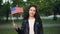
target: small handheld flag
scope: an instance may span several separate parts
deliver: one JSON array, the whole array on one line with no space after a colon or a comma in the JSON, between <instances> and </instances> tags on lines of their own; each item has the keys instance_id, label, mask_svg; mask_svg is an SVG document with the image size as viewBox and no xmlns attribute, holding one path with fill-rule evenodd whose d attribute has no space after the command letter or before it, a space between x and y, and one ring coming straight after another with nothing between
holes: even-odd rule
<instances>
[{"instance_id":1,"label":"small handheld flag","mask_svg":"<svg viewBox=\"0 0 60 34\"><path fill-rule=\"evenodd\" d=\"M23 12L23 8L21 7L12 7L11 10L11 14L22 13Z\"/></svg>"},{"instance_id":2,"label":"small handheld flag","mask_svg":"<svg viewBox=\"0 0 60 34\"><path fill-rule=\"evenodd\" d=\"M19 13L23 13L23 8L21 7L12 7L11 10L11 14L13 23L14 23L13 14Z\"/></svg>"}]
</instances>

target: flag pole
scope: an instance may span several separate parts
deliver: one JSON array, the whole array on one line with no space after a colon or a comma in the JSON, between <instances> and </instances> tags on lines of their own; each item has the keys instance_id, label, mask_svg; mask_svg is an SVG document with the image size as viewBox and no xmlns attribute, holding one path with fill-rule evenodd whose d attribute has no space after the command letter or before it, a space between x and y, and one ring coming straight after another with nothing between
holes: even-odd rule
<instances>
[{"instance_id":1,"label":"flag pole","mask_svg":"<svg viewBox=\"0 0 60 34\"><path fill-rule=\"evenodd\" d=\"M11 12L12 23L14 23L13 14Z\"/></svg>"}]
</instances>

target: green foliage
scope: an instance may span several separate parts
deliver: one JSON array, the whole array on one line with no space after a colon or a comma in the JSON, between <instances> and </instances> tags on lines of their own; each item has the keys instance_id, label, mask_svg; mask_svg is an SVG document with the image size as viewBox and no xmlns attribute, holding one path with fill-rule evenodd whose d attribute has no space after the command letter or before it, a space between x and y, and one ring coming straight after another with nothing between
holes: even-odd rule
<instances>
[{"instance_id":1,"label":"green foliage","mask_svg":"<svg viewBox=\"0 0 60 34\"><path fill-rule=\"evenodd\" d=\"M33 4L37 5L37 7L40 14L42 15L51 15L51 14L54 14L55 6L57 6L58 4L60 4L60 1L57 0L28 0L25 2L23 0L13 0L13 4L11 4L10 6L14 7L13 6L19 5L19 6L23 7L25 10L28 5ZM0 9L0 12L2 15L5 15L5 12L4 11L5 11L5 9L8 9L6 8L8 5L5 5L4 3L3 7ZM1 0L0 0L1 1ZM0 2L1 3L1 2ZM60 11L60 10L59 11Z\"/></svg>"}]
</instances>

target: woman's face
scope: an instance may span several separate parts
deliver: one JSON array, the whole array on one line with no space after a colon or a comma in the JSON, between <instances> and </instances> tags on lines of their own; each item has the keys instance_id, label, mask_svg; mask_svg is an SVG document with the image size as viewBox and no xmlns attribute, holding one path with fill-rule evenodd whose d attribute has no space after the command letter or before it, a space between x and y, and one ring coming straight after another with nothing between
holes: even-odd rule
<instances>
[{"instance_id":1,"label":"woman's face","mask_svg":"<svg viewBox=\"0 0 60 34\"><path fill-rule=\"evenodd\" d=\"M36 8L34 7L30 7L29 12L29 16L34 17L34 16L36 12Z\"/></svg>"}]
</instances>

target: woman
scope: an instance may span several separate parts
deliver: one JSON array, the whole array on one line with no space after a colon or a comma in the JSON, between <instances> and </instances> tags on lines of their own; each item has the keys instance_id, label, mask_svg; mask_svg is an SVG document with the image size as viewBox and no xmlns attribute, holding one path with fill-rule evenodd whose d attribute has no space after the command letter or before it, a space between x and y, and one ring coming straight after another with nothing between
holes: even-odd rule
<instances>
[{"instance_id":1,"label":"woman","mask_svg":"<svg viewBox=\"0 0 60 34\"><path fill-rule=\"evenodd\" d=\"M22 26L20 30L18 26L16 25L18 24L13 23L13 27L15 28L18 33L19 34L43 34L42 22L40 18L38 13L37 8L35 5L30 5L27 10L28 11L24 12L24 14Z\"/></svg>"}]
</instances>

